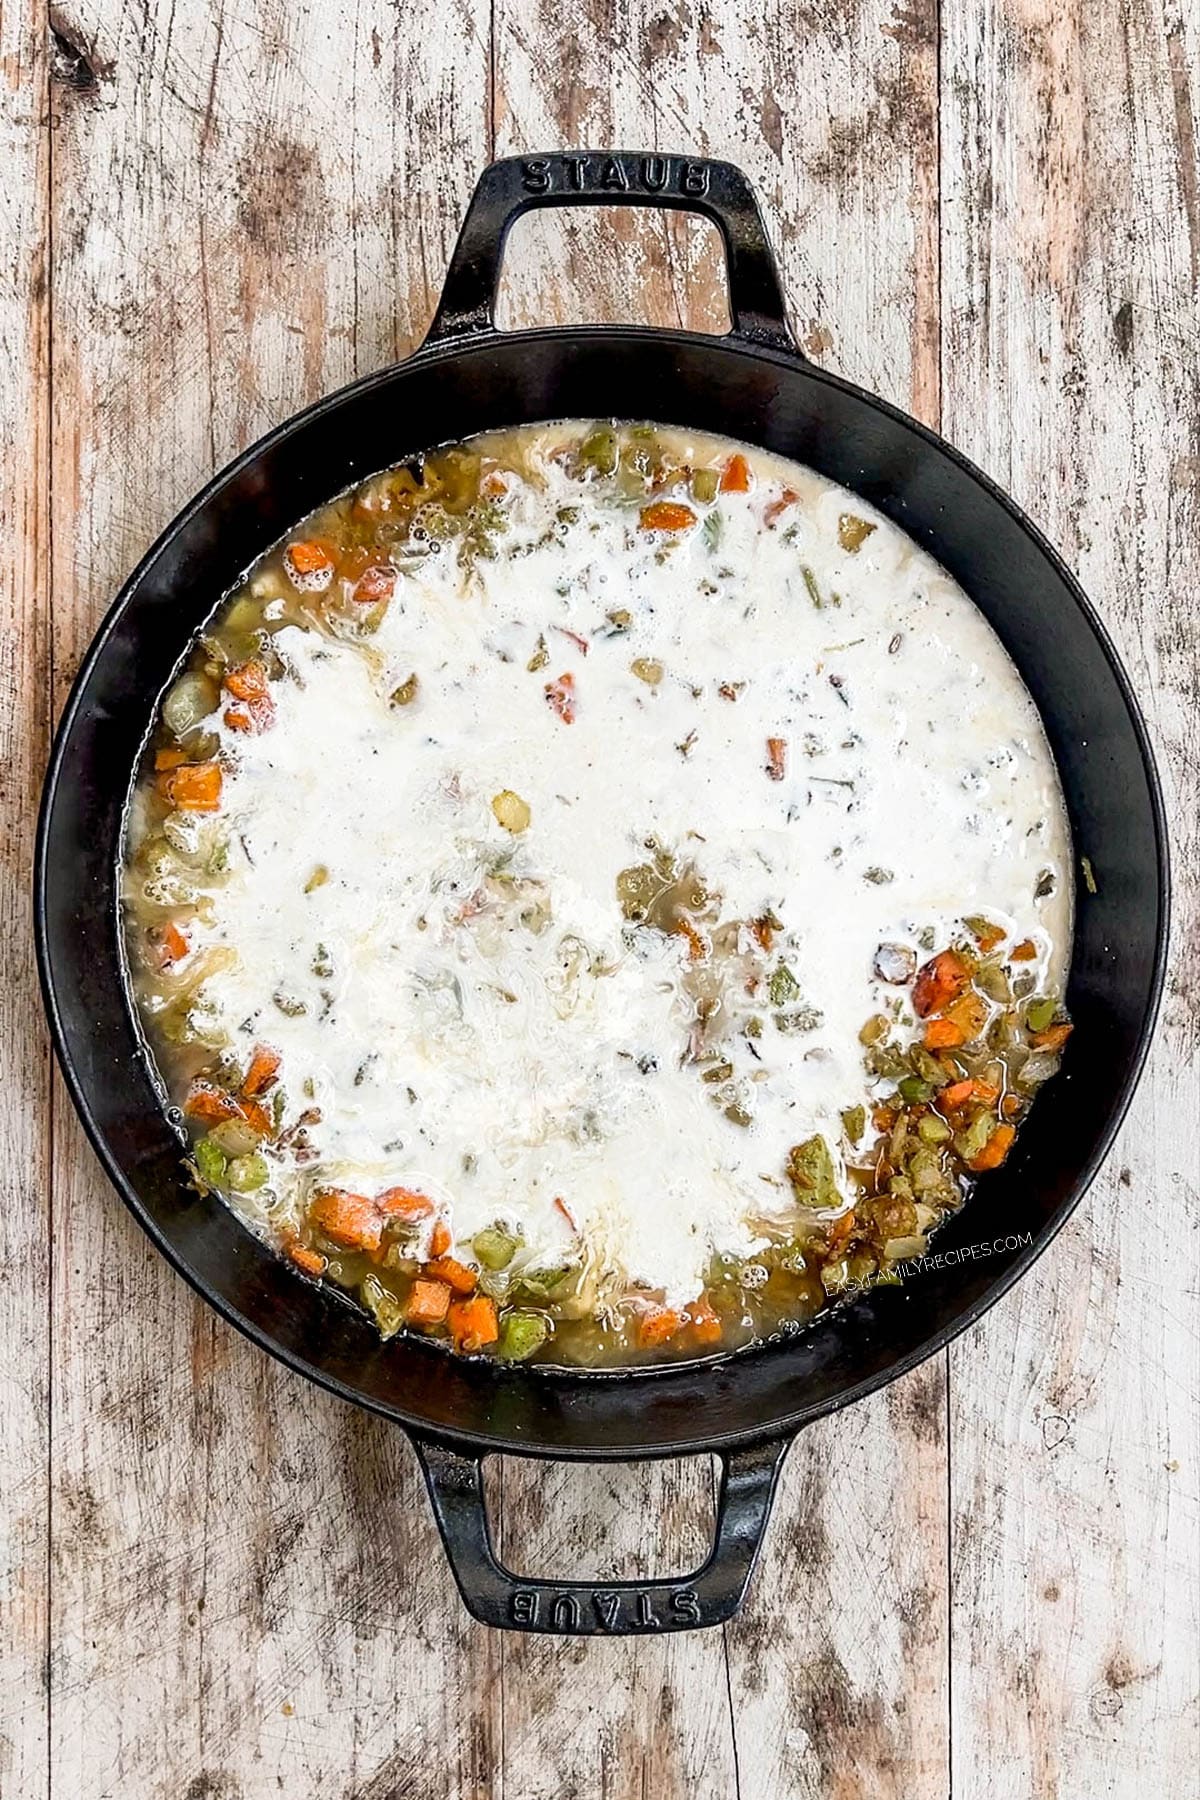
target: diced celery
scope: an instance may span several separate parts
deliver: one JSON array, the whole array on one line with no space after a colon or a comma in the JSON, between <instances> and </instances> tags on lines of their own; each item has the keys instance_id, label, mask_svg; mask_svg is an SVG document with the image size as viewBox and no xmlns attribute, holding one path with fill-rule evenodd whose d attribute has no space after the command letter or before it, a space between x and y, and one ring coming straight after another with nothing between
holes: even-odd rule
<instances>
[{"instance_id":1,"label":"diced celery","mask_svg":"<svg viewBox=\"0 0 1200 1800\"><path fill-rule=\"evenodd\" d=\"M228 1164L227 1157L219 1145L210 1137L204 1137L197 1142L194 1149L195 1162L201 1178L210 1186L218 1186L225 1177Z\"/></svg>"},{"instance_id":2,"label":"diced celery","mask_svg":"<svg viewBox=\"0 0 1200 1800\"><path fill-rule=\"evenodd\" d=\"M504 1361L525 1361L536 1352L546 1340L549 1332L548 1320L536 1313L513 1311L505 1314L501 1320L496 1355Z\"/></svg>"},{"instance_id":3,"label":"diced celery","mask_svg":"<svg viewBox=\"0 0 1200 1800\"><path fill-rule=\"evenodd\" d=\"M824 1138L817 1134L790 1149L786 1171L798 1203L824 1210L836 1208L841 1202L832 1157Z\"/></svg>"},{"instance_id":4,"label":"diced celery","mask_svg":"<svg viewBox=\"0 0 1200 1800\"><path fill-rule=\"evenodd\" d=\"M267 1162L261 1153L255 1152L236 1157L229 1163L226 1177L228 1184L235 1192L244 1194L256 1191L266 1184L269 1174Z\"/></svg>"},{"instance_id":5,"label":"diced celery","mask_svg":"<svg viewBox=\"0 0 1200 1800\"><path fill-rule=\"evenodd\" d=\"M472 1241L476 1257L485 1269L500 1270L509 1265L520 1243L519 1238L497 1227L491 1227L477 1232Z\"/></svg>"},{"instance_id":6,"label":"diced celery","mask_svg":"<svg viewBox=\"0 0 1200 1800\"><path fill-rule=\"evenodd\" d=\"M382 1337L387 1339L395 1335L404 1324L404 1310L401 1301L373 1275L368 1274L364 1279L359 1290L363 1303L374 1317Z\"/></svg>"}]
</instances>

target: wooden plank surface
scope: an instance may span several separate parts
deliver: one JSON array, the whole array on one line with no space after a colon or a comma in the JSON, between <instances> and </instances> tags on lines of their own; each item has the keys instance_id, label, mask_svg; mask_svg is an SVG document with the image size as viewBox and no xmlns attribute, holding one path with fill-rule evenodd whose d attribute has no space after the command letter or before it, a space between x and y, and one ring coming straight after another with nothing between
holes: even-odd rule
<instances>
[{"instance_id":1,"label":"wooden plank surface","mask_svg":"<svg viewBox=\"0 0 1200 1800\"><path fill-rule=\"evenodd\" d=\"M0 1794L43 1793L48 1779L46 1669L49 1593L49 1417L50 1349L47 1327L50 1257L49 1059L31 957L30 869L38 794L47 747L49 696L47 449L49 391L46 70L45 41L36 7L0 3L0 545L4 545L4 572L0 580L0 1272L0 1342L5 1354L0 1386Z\"/></svg>"},{"instance_id":2,"label":"wooden plank surface","mask_svg":"<svg viewBox=\"0 0 1200 1800\"><path fill-rule=\"evenodd\" d=\"M54 1290L52 1792L66 1800L255 1800L281 1791L368 1800L426 1790L431 1745L456 1794L488 1793L500 1753L496 1641L469 1628L435 1540L414 1459L401 1435L334 1402L263 1359L191 1297L106 1192L65 1103L58 1107ZM473 174L488 153L486 13L460 12L453 33L397 33L387 7L340 21L335 47L321 11L243 4L135 14L117 0L103 0L69 30L87 75L56 89L53 199L56 378L53 452L56 676L67 680L118 580L193 489L246 442L320 393L392 358L422 330Z\"/></svg>"},{"instance_id":3,"label":"wooden plank surface","mask_svg":"<svg viewBox=\"0 0 1200 1800\"><path fill-rule=\"evenodd\" d=\"M1087 1203L1019 1288L952 1352L953 1770L956 1791L971 1791L973 1772L987 1767L996 1800L1046 1793L1063 1800L1142 1792L1195 1793L1200 1640L1196 1471L1200 1462L1200 1320L1196 1310L1200 1172L1198 859L1200 496L1195 109L1200 102L1200 16L1100 0L948 11L943 30L945 428L1035 515L1077 570L1116 639L1149 717L1171 802L1175 867L1174 974L1151 1065L1125 1129ZM1092 852L1103 881L1103 845Z\"/></svg>"},{"instance_id":4,"label":"wooden plank surface","mask_svg":"<svg viewBox=\"0 0 1200 1800\"><path fill-rule=\"evenodd\" d=\"M145 11L102 0L41 14L1 0L0 540L14 546L4 587L0 1109L4 1148L2 1332L10 1361L0 1425L6 1531L0 1542L0 1794L90 1800L259 1800L283 1792L340 1800L904 1798L1193 1793L1197 1727L1197 1278L1200 1204L1196 593L1200 515L1196 301L1200 230L1198 19L1173 1L942 0L748 7L598 0L576 15L537 0L463 0L432 15L365 0L356 9L205 0ZM217 464L310 398L405 351L423 330L473 174L491 154L589 141L730 155L761 191L808 352L944 428L1032 510L1083 573L1149 705L1169 784L1179 897L1172 996L1139 1106L1093 1199L1027 1281L952 1353L802 1440L788 1463L762 1568L744 1616L726 1631L646 1643L529 1641L472 1627L456 1602L408 1449L394 1434L284 1374L210 1317L165 1269L105 1190L60 1089L54 1098L51 1292L51 1108L28 955L27 871L50 688L59 700L111 591L151 537ZM660 1572L697 1561L712 1508L712 1471L700 1461L601 1472L506 1463L492 1473L493 1511L506 1556L517 1568ZM531 220L515 235L504 282L506 319L615 317L719 327L724 302L714 233L677 218L589 213Z\"/></svg>"}]
</instances>

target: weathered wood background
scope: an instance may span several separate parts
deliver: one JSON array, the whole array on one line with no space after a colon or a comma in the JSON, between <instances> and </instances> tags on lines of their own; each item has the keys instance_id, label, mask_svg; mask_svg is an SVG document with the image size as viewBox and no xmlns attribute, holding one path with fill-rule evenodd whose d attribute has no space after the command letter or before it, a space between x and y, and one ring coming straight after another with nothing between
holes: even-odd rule
<instances>
[{"instance_id":1,"label":"weathered wood background","mask_svg":"<svg viewBox=\"0 0 1200 1800\"><path fill-rule=\"evenodd\" d=\"M585 0L461 0L437 6L338 0L0 0L0 602L3 606L0 954L0 1334L4 1357L0 1411L0 1791L7 1800L262 1800L279 1793L333 1800L626 1800L821 1800L1195 1795L1197 1778L1200 1167L1200 319L1200 10L1189 0ZM1171 989L1151 1068L1120 1144L1087 1204L1028 1279L952 1352L797 1443L747 1613L726 1631L648 1643L528 1641L475 1628L459 1608L404 1439L282 1372L216 1322L168 1271L105 1189L51 1069L32 975L27 890L35 805L51 720L102 610L128 566L214 467L307 400L403 353L421 336L474 173L495 153L583 143L708 152L740 161L760 186L806 348L945 430L1031 510L1079 570L1125 654L1160 748L1174 831L1177 903ZM643 215L579 215L523 225L507 268L506 316L721 322L721 274L708 230ZM711 1506L711 1471L695 1464L608 1473L506 1464L494 1486L503 1545L517 1566L627 1571L694 1560Z\"/></svg>"}]
</instances>

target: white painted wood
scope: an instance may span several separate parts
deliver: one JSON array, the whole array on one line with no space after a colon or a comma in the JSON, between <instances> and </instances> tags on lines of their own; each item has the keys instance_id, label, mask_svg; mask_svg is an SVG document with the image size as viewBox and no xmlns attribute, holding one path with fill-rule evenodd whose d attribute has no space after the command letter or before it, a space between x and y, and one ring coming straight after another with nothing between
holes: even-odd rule
<instances>
[{"instance_id":1,"label":"white painted wood","mask_svg":"<svg viewBox=\"0 0 1200 1800\"><path fill-rule=\"evenodd\" d=\"M18 1800L43 1793L48 1779L45 1669L48 1646L48 1432L50 1349L47 1329L50 1231L49 1062L32 962L30 876L37 797L47 745L49 622L44 602L48 579L47 458L48 408L46 62L36 8L21 3L0 6L0 536L4 568L0 581L0 1272L0 1344L4 1358L0 1392L0 1793Z\"/></svg>"},{"instance_id":2,"label":"white painted wood","mask_svg":"<svg viewBox=\"0 0 1200 1800\"><path fill-rule=\"evenodd\" d=\"M0 1541L0 1793L81 1800L262 1800L282 1792L354 1800L495 1796L676 1800L928 1800L947 1794L1069 1800L1194 1791L1198 1649L1196 1227L1200 1190L1196 881L1200 868L1195 614L1200 508L1195 306L1200 243L1196 134L1200 40L1195 9L1104 0L811 4L593 5L577 16L537 0L466 0L424 15L367 0L356 9L184 0L166 13L92 0L57 12L49 106L40 16L0 5L0 540L12 545L2 646L4 859L0 943L0 1129L4 1142L0 1332L11 1370L0 1419L6 1533ZM746 1616L726 1631L642 1644L526 1642L469 1625L445 1569L412 1457L395 1433L322 1397L251 1350L195 1304L116 1207L58 1090L55 1103L53 1331L47 1343L49 1101L28 956L27 868L51 677L59 698L113 588L152 536L219 462L308 399L402 352L424 328L470 183L489 154L590 142L730 155L759 185L808 352L937 423L1016 492L1076 562L1122 646L1162 747L1177 850L1176 954L1166 1020L1134 1117L1092 1200L1026 1282L951 1354L932 1364L796 1445ZM508 319L622 317L717 328L724 308L715 234L680 219L590 213L530 221L508 261ZM633 1571L696 1560L713 1494L707 1464L569 1471L507 1461L490 1484L505 1553L517 1567ZM47 496L52 474L53 584L47 576Z\"/></svg>"},{"instance_id":3,"label":"white painted wood","mask_svg":"<svg viewBox=\"0 0 1200 1800\"><path fill-rule=\"evenodd\" d=\"M196 1303L125 1217L62 1101L58 1110L54 1292L52 1756L55 1800L261 1800L283 1793L377 1799L421 1792L490 1793L501 1758L497 1641L469 1626L439 1551L413 1456L399 1434L332 1401L269 1363ZM55 91L54 192L54 626L60 688L124 571L211 469L304 402L395 355L423 328L468 188L486 154L487 13L461 12L454 32L398 31L391 7L363 5L356 18L246 1L140 13L106 0L70 23L95 85Z\"/></svg>"},{"instance_id":4,"label":"white painted wood","mask_svg":"<svg viewBox=\"0 0 1200 1800\"><path fill-rule=\"evenodd\" d=\"M1032 1793L1064 1799L1197 1792L1200 1661L1200 1522L1197 1505L1200 1345L1196 1300L1200 1262L1200 1090L1197 937L1197 736L1200 446L1195 355L1198 233L1195 110L1200 101L1200 17L1168 8L1097 4L1005 4L947 12L943 37L945 398L947 430L1034 513L1076 568L1117 640L1149 716L1166 780L1175 858L1174 957L1165 1014L1148 1074L1118 1145L1087 1202L1025 1282L952 1353L953 1660L952 1727L955 1791L1021 1800ZM1104 881L1104 845L1087 846Z\"/></svg>"}]
</instances>

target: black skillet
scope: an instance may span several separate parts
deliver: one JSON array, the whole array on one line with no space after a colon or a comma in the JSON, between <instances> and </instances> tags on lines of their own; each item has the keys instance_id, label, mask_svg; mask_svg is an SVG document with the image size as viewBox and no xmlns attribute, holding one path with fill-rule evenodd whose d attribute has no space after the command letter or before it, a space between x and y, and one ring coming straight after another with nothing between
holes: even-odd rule
<instances>
[{"instance_id":1,"label":"black skillet","mask_svg":"<svg viewBox=\"0 0 1200 1800\"><path fill-rule=\"evenodd\" d=\"M629 1633L717 1623L738 1610L761 1542L782 1457L800 1427L901 1375L974 1322L1041 1253L1095 1175L1127 1106L1145 1056L1163 978L1169 870L1161 795L1145 727L1107 635L1067 568L1014 504L954 449L891 406L811 364L795 347L757 201L735 166L678 156L584 153L502 161L486 169L473 196L428 339L407 362L360 381L280 427L214 479L160 538L117 597L82 666L60 724L45 787L36 862L37 949L52 1034L76 1109L110 1179L159 1249L213 1307L264 1349L330 1391L391 1418L408 1431L419 1453L450 1562L469 1610L489 1624L541 1631ZM222 1204L193 1194L181 1179L179 1137L160 1109L121 974L116 877L123 810L149 717L202 620L257 556L306 513L360 478L439 442L525 421L617 416L729 435L811 465L869 500L938 559L974 598L1007 647L1040 709L1061 774L1076 851L1095 871L1096 892L1080 881L1068 1001L1076 1026L1061 1073L1033 1110L1012 1156L936 1239L942 1266L831 1312L798 1338L703 1364L596 1376L466 1361L411 1337L382 1343L365 1315L300 1275L249 1234ZM516 1578L496 1562L482 1504L481 1457L497 1452L584 1459L632 1459L715 1451L723 1468L714 1548L701 1570L672 1579L610 1584ZM720 229L728 262L732 331L725 337L617 326L497 332L492 311L505 234L530 207L596 203L653 205L703 214Z\"/></svg>"}]
</instances>

